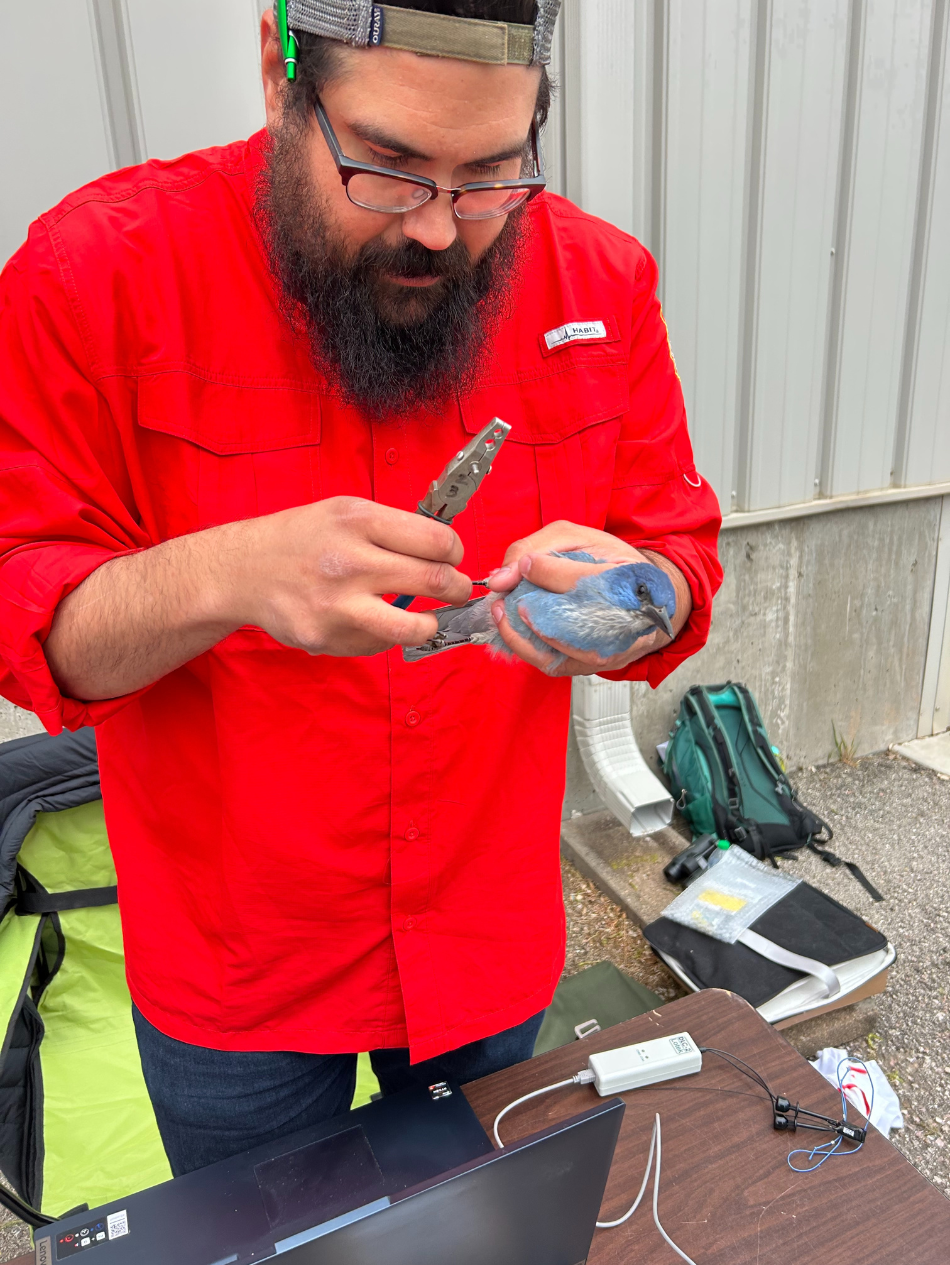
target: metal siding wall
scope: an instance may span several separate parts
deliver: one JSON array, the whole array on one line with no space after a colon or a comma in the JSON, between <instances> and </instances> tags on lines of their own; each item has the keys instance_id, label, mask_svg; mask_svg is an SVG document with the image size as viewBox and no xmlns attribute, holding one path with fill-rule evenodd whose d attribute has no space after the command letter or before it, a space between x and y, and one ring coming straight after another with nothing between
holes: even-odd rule
<instances>
[{"instance_id":1,"label":"metal siding wall","mask_svg":"<svg viewBox=\"0 0 950 1265\"><path fill-rule=\"evenodd\" d=\"M910 404L908 448L905 482L911 484L950 479L950 230L950 77L947 54L947 0L942 0L944 27L939 72L932 89L937 95L934 121L932 203L929 213L929 230L924 258L918 339L913 388Z\"/></svg>"},{"instance_id":2,"label":"metal siding wall","mask_svg":"<svg viewBox=\"0 0 950 1265\"><path fill-rule=\"evenodd\" d=\"M250 134L263 125L263 101L260 83L257 0L162 0L125 0L146 156L170 159L188 150L223 144Z\"/></svg>"},{"instance_id":3,"label":"metal siding wall","mask_svg":"<svg viewBox=\"0 0 950 1265\"><path fill-rule=\"evenodd\" d=\"M664 179L660 291L684 391L698 466L714 487L725 511L731 507L737 413L748 113L751 66L751 14L747 0L672 0L666 7L666 65L661 68L665 85L665 150L661 160Z\"/></svg>"},{"instance_id":4,"label":"metal siding wall","mask_svg":"<svg viewBox=\"0 0 950 1265\"><path fill-rule=\"evenodd\" d=\"M566 0L563 30L563 140L567 195L643 239L660 260L660 291L683 384L698 463L717 490L724 510L765 510L834 496L950 479L950 250L942 226L950 221L950 105L945 51L950 0L625 0Z\"/></svg>"},{"instance_id":5,"label":"metal siding wall","mask_svg":"<svg viewBox=\"0 0 950 1265\"><path fill-rule=\"evenodd\" d=\"M642 192L636 195L637 173L643 162L642 101L637 99L649 59L637 32L643 17L629 0L567 0L563 17L564 59L562 74L566 123L566 194L594 214L640 236L643 223L637 224L643 208Z\"/></svg>"},{"instance_id":6,"label":"metal siding wall","mask_svg":"<svg viewBox=\"0 0 950 1265\"><path fill-rule=\"evenodd\" d=\"M233 141L261 127L264 119L258 48L259 0L95 0L50 0L43 14L42 57L27 54L14 38L0 42L0 108L6 121L0 139L0 160L11 177L0 183L0 264L23 241L30 221L73 190L112 169L149 157L170 158L188 150Z\"/></svg>"},{"instance_id":7,"label":"metal siding wall","mask_svg":"<svg viewBox=\"0 0 950 1265\"><path fill-rule=\"evenodd\" d=\"M16 32L27 19L20 7L10 8L4 37L0 42L0 111L4 120L0 140L0 165L5 174L0 184L0 267L25 238L29 223L75 188L97 177L111 165L110 143L105 124L97 69L98 51L92 14L82 0L49 0L39 21L43 38L24 41Z\"/></svg>"},{"instance_id":8,"label":"metal siding wall","mask_svg":"<svg viewBox=\"0 0 950 1265\"><path fill-rule=\"evenodd\" d=\"M833 495L889 486L891 478L910 273L932 17L932 0L869 0L865 6L861 64L855 103L856 138L848 247L845 257L836 261L844 269L840 354L833 413L825 422L832 427L833 437L823 493Z\"/></svg>"},{"instance_id":9,"label":"metal siding wall","mask_svg":"<svg viewBox=\"0 0 950 1265\"><path fill-rule=\"evenodd\" d=\"M762 32L767 75L761 108L763 119L761 202L754 284L754 309L748 313L749 403L740 454L739 503L744 510L813 499L819 462L823 370L827 337L842 101L847 50L848 14L847 0L775 0L768 31Z\"/></svg>"},{"instance_id":10,"label":"metal siding wall","mask_svg":"<svg viewBox=\"0 0 950 1265\"><path fill-rule=\"evenodd\" d=\"M556 51L562 87L547 139L553 187L639 237L659 257L661 292L685 392L698 461L727 509L769 509L831 495L950 480L950 80L946 65L950 0L566 0ZM264 0L51 0L44 14L43 88L37 92L36 66L8 39L0 57L0 103L7 121L0 142L7 179L0 190L0 259L17 247L31 219L74 188L116 165L236 139L262 124L256 29Z\"/></svg>"},{"instance_id":11,"label":"metal siding wall","mask_svg":"<svg viewBox=\"0 0 950 1265\"><path fill-rule=\"evenodd\" d=\"M554 82L555 90L547 125L542 137L542 145L549 190L562 196L566 196L565 150L565 129L566 125L563 88L564 21L557 24L552 45L552 61L550 72Z\"/></svg>"}]
</instances>

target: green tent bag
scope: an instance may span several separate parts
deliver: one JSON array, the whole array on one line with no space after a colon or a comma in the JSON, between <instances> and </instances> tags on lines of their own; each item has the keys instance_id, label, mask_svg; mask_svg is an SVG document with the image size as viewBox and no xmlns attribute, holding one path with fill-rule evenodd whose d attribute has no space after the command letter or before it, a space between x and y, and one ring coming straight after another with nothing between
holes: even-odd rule
<instances>
[{"instance_id":1,"label":"green tent bag","mask_svg":"<svg viewBox=\"0 0 950 1265\"><path fill-rule=\"evenodd\" d=\"M171 1177L145 1085L133 1028L112 859L99 798L62 811L38 813L21 846L17 863L16 894L0 922L0 1029L5 1035L0 1053L0 1167L19 1197L17 1202L5 1191L3 1201L34 1227L82 1205L95 1207Z\"/></svg>"},{"instance_id":2,"label":"green tent bag","mask_svg":"<svg viewBox=\"0 0 950 1265\"><path fill-rule=\"evenodd\" d=\"M536 1056L660 1007L664 1003L660 997L607 961L602 961L570 977L562 979L547 1010L534 1047Z\"/></svg>"}]
</instances>

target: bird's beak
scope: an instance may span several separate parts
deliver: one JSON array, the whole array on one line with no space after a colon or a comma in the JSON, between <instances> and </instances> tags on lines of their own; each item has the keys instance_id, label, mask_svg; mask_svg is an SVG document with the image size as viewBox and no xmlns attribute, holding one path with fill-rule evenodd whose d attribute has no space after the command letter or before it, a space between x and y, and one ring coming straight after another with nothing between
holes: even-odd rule
<instances>
[{"instance_id":1,"label":"bird's beak","mask_svg":"<svg viewBox=\"0 0 950 1265\"><path fill-rule=\"evenodd\" d=\"M641 613L647 617L655 626L665 632L670 639L674 639L674 631L666 607L659 607L648 604L641 608Z\"/></svg>"}]
</instances>

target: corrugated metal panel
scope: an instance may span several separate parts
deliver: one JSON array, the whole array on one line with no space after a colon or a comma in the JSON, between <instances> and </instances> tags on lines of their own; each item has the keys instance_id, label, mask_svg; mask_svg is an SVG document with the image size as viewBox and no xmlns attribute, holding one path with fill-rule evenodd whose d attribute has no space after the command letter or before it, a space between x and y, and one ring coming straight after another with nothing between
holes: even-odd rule
<instances>
[{"instance_id":1,"label":"corrugated metal panel","mask_svg":"<svg viewBox=\"0 0 950 1265\"><path fill-rule=\"evenodd\" d=\"M950 121L950 79L946 44L947 0L941 0L940 16L944 25L944 38L934 60L932 162L933 166L932 199L922 255L919 328L908 408L907 456L903 482L910 484L950 479L950 294Z\"/></svg>"},{"instance_id":2,"label":"corrugated metal panel","mask_svg":"<svg viewBox=\"0 0 950 1265\"><path fill-rule=\"evenodd\" d=\"M831 431L821 489L830 496L890 485L891 479L917 202L921 139L923 132L932 12L931 0L869 0L864 8L859 73L855 78L855 138L853 174L849 199L850 223L844 256L835 261L843 270L840 347L836 386L826 423Z\"/></svg>"},{"instance_id":3,"label":"corrugated metal panel","mask_svg":"<svg viewBox=\"0 0 950 1265\"><path fill-rule=\"evenodd\" d=\"M16 176L0 181L0 262L6 259L24 238L29 222L72 190L112 169L151 157L170 158L190 149L230 142L263 126L258 46L260 0L161 0L49 0L42 17L42 42L34 48L12 37L0 41L0 107L7 122L0 137L1 169Z\"/></svg>"},{"instance_id":4,"label":"corrugated metal panel","mask_svg":"<svg viewBox=\"0 0 950 1265\"><path fill-rule=\"evenodd\" d=\"M660 260L662 297L687 401L699 463L728 509L760 511L829 496L950 479L950 90L946 62L950 0L566 0L556 51L562 88L546 142L553 187L641 238ZM257 56L257 20L266 0L51 0L44 14L43 66L37 66L13 40L3 43L0 102L9 121L2 138L4 170L17 173L0 189L0 256L8 255L24 236L28 221L71 189L115 165L226 141L259 127L262 117Z\"/></svg>"},{"instance_id":5,"label":"corrugated metal panel","mask_svg":"<svg viewBox=\"0 0 950 1265\"><path fill-rule=\"evenodd\" d=\"M751 295L747 332L748 377L739 455L738 500L747 509L811 499L815 494L819 460L823 370L827 341L835 208L848 28L847 0L788 0L775 4L766 30L759 31L760 55L764 61L762 101L757 103L763 124L761 148L751 159L761 164L758 236L750 248Z\"/></svg>"},{"instance_id":6,"label":"corrugated metal panel","mask_svg":"<svg viewBox=\"0 0 950 1265\"><path fill-rule=\"evenodd\" d=\"M641 237L659 257L664 306L683 383L698 460L726 509L756 511L884 488L950 479L950 251L942 225L950 222L950 158L946 58L948 0L628 0L623 16L608 0L565 0L562 137L570 196Z\"/></svg>"},{"instance_id":7,"label":"corrugated metal panel","mask_svg":"<svg viewBox=\"0 0 950 1265\"><path fill-rule=\"evenodd\" d=\"M92 13L79 0L49 0L40 20L42 39L32 39L25 30L31 19L19 7L8 15L4 37L0 41L0 113L5 121L0 136L0 168L5 173L0 185L0 265L24 240L29 222L76 187L90 181L112 166L110 143L104 120L97 65L98 51Z\"/></svg>"},{"instance_id":8,"label":"corrugated metal panel","mask_svg":"<svg viewBox=\"0 0 950 1265\"><path fill-rule=\"evenodd\" d=\"M647 6L632 4L627 0L584 0L582 8L578 0L568 1L561 20L562 48L559 75L561 81L565 153L563 193L593 213L639 235L644 232L648 205L649 183L643 165L649 162L649 106L647 95L652 60Z\"/></svg>"},{"instance_id":9,"label":"corrugated metal panel","mask_svg":"<svg viewBox=\"0 0 950 1265\"><path fill-rule=\"evenodd\" d=\"M264 119L260 72L257 0L185 0L125 0L146 156L172 158L188 150L227 143L259 129Z\"/></svg>"},{"instance_id":10,"label":"corrugated metal panel","mask_svg":"<svg viewBox=\"0 0 950 1265\"><path fill-rule=\"evenodd\" d=\"M746 162L752 27L748 0L724 0L699 4L694 0L675 0L666 9L665 109L663 215L660 288L691 422L697 464L715 488L725 509L730 508L734 471L745 217Z\"/></svg>"}]
</instances>

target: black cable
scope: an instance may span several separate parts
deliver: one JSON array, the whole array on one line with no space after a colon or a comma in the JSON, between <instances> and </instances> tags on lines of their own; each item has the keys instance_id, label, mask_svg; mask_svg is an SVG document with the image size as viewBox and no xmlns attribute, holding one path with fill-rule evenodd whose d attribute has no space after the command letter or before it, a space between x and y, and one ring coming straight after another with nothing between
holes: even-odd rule
<instances>
[{"instance_id":1,"label":"black cable","mask_svg":"<svg viewBox=\"0 0 950 1265\"><path fill-rule=\"evenodd\" d=\"M8 1188L0 1186L0 1204L17 1217L35 1229L51 1224L57 1219L42 1213L23 1200Z\"/></svg>"},{"instance_id":2,"label":"black cable","mask_svg":"<svg viewBox=\"0 0 950 1265\"><path fill-rule=\"evenodd\" d=\"M777 1101L777 1097L771 1090L764 1078L753 1068L739 1057L729 1052L713 1047L698 1047L702 1054L712 1053L722 1058L737 1070L751 1079L762 1087L770 1099L774 1107Z\"/></svg>"},{"instance_id":3,"label":"black cable","mask_svg":"<svg viewBox=\"0 0 950 1265\"><path fill-rule=\"evenodd\" d=\"M697 1047L702 1054L712 1053L720 1057L736 1070L746 1076L761 1087L769 1097L773 1112L773 1119L776 1129L806 1129L814 1131L824 1131L842 1134L843 1123L829 1116L802 1108L799 1103L792 1105L787 1098L775 1095L766 1081L759 1073L742 1059L730 1052L713 1047ZM809 1124L802 1120L800 1116L807 1116L812 1120L822 1121L822 1124Z\"/></svg>"}]
</instances>

